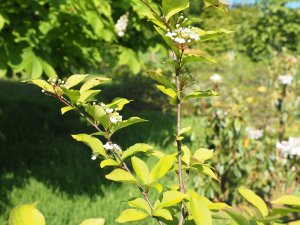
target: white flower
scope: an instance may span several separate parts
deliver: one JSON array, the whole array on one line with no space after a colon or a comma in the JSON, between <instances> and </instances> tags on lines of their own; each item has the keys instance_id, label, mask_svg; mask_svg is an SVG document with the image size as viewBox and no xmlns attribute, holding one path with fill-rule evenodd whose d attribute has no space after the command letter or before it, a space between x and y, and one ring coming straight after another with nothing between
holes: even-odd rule
<instances>
[{"instance_id":1,"label":"white flower","mask_svg":"<svg viewBox=\"0 0 300 225\"><path fill-rule=\"evenodd\" d=\"M189 27L180 27L180 24L177 24L176 27L177 28L173 31L167 30L169 31L165 34L168 38L169 37L175 42L179 44L191 43L192 41L196 41L200 40L200 38L197 31L195 27L187 26Z\"/></svg>"},{"instance_id":2,"label":"white flower","mask_svg":"<svg viewBox=\"0 0 300 225\"><path fill-rule=\"evenodd\" d=\"M290 137L289 137L288 141L284 141L278 142L277 141L276 148L280 150L283 155L287 155L300 156L300 138Z\"/></svg>"},{"instance_id":3,"label":"white flower","mask_svg":"<svg viewBox=\"0 0 300 225\"><path fill-rule=\"evenodd\" d=\"M106 111L105 112L109 114L113 112L114 110L112 108L108 108L104 110Z\"/></svg>"},{"instance_id":4,"label":"white flower","mask_svg":"<svg viewBox=\"0 0 300 225\"><path fill-rule=\"evenodd\" d=\"M103 147L107 150L112 150L113 148L113 144L109 142L107 142Z\"/></svg>"},{"instance_id":5,"label":"white flower","mask_svg":"<svg viewBox=\"0 0 300 225\"><path fill-rule=\"evenodd\" d=\"M217 74L213 74L210 78L210 80L216 83L218 83L222 81L222 79L221 75Z\"/></svg>"},{"instance_id":6,"label":"white flower","mask_svg":"<svg viewBox=\"0 0 300 225\"><path fill-rule=\"evenodd\" d=\"M93 154L91 158L91 160L96 160L98 155L97 154Z\"/></svg>"},{"instance_id":7,"label":"white flower","mask_svg":"<svg viewBox=\"0 0 300 225\"><path fill-rule=\"evenodd\" d=\"M122 150L120 146L116 144L113 144L113 148L116 150L121 152Z\"/></svg>"},{"instance_id":8,"label":"white flower","mask_svg":"<svg viewBox=\"0 0 300 225\"><path fill-rule=\"evenodd\" d=\"M264 131L262 130L255 129L247 127L246 130L247 134L250 139L256 140L260 139L263 135Z\"/></svg>"},{"instance_id":9,"label":"white flower","mask_svg":"<svg viewBox=\"0 0 300 225\"><path fill-rule=\"evenodd\" d=\"M100 104L101 107L105 107L106 106L102 101Z\"/></svg>"},{"instance_id":10,"label":"white flower","mask_svg":"<svg viewBox=\"0 0 300 225\"><path fill-rule=\"evenodd\" d=\"M123 37L125 34L126 29L128 25L128 13L125 14L120 17L115 25L115 29L117 33L117 34L119 37Z\"/></svg>"},{"instance_id":11,"label":"white flower","mask_svg":"<svg viewBox=\"0 0 300 225\"><path fill-rule=\"evenodd\" d=\"M284 85L291 85L291 84L293 80L293 76L292 76L289 74L285 75L280 75L278 78L280 82Z\"/></svg>"},{"instance_id":12,"label":"white flower","mask_svg":"<svg viewBox=\"0 0 300 225\"><path fill-rule=\"evenodd\" d=\"M118 115L120 114L116 112L114 114L110 116L110 122L112 123L116 123L122 121L122 116Z\"/></svg>"},{"instance_id":13,"label":"white flower","mask_svg":"<svg viewBox=\"0 0 300 225\"><path fill-rule=\"evenodd\" d=\"M183 38L177 37L173 39L175 40L174 41L180 44L183 44L187 41Z\"/></svg>"}]
</instances>

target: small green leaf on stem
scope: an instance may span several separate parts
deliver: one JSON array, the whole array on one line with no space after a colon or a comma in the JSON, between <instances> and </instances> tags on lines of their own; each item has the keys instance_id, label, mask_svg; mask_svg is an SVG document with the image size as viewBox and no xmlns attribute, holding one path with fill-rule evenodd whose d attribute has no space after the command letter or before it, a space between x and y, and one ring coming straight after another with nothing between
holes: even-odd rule
<instances>
[{"instance_id":1,"label":"small green leaf on stem","mask_svg":"<svg viewBox=\"0 0 300 225\"><path fill-rule=\"evenodd\" d=\"M116 220L116 222L120 223L124 223L129 222L142 220L148 217L149 215L140 210L136 209L125 209L121 214Z\"/></svg>"},{"instance_id":2,"label":"small green leaf on stem","mask_svg":"<svg viewBox=\"0 0 300 225\"><path fill-rule=\"evenodd\" d=\"M137 183L137 180L128 172L122 169L116 169L114 170L109 174L105 176L107 179L119 182L132 183Z\"/></svg>"}]
</instances>

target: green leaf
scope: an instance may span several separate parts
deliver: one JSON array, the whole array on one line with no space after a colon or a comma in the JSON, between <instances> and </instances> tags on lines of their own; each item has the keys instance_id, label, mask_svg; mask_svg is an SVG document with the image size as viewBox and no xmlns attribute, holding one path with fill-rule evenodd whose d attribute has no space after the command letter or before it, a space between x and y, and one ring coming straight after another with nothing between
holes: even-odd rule
<instances>
[{"instance_id":1,"label":"green leaf","mask_svg":"<svg viewBox=\"0 0 300 225\"><path fill-rule=\"evenodd\" d=\"M185 198L187 197L187 195L182 193L178 191L168 191L163 193L163 197L160 205L158 206L162 208L167 207L169 207L175 205L180 202Z\"/></svg>"},{"instance_id":2,"label":"green leaf","mask_svg":"<svg viewBox=\"0 0 300 225\"><path fill-rule=\"evenodd\" d=\"M143 119L142 119L138 117L132 117L127 120L124 120L113 125L113 133L128 126L138 123L148 121Z\"/></svg>"},{"instance_id":3,"label":"green leaf","mask_svg":"<svg viewBox=\"0 0 300 225\"><path fill-rule=\"evenodd\" d=\"M80 222L80 225L103 225L105 224L105 220L102 218L92 218L84 220L81 224Z\"/></svg>"},{"instance_id":4,"label":"green leaf","mask_svg":"<svg viewBox=\"0 0 300 225\"><path fill-rule=\"evenodd\" d=\"M282 196L271 202L273 204L278 204L294 206L300 206L300 198L299 196L289 195L286 195Z\"/></svg>"},{"instance_id":5,"label":"green leaf","mask_svg":"<svg viewBox=\"0 0 300 225\"><path fill-rule=\"evenodd\" d=\"M206 148L201 148L197 150L196 150L192 157L193 159L198 161L202 163L209 159L213 157L213 150L205 149Z\"/></svg>"},{"instance_id":6,"label":"green leaf","mask_svg":"<svg viewBox=\"0 0 300 225\"><path fill-rule=\"evenodd\" d=\"M122 47L123 48L120 48L121 53L119 55L119 65L128 65L133 74L137 74L139 73L141 69L141 65L139 61L136 53L131 49Z\"/></svg>"},{"instance_id":7,"label":"green leaf","mask_svg":"<svg viewBox=\"0 0 300 225\"><path fill-rule=\"evenodd\" d=\"M23 65L25 69L25 70L29 75L31 78L35 79L41 77L41 76L43 72L42 62L41 58L36 55L32 48L27 48L26 50L25 48L22 56L23 58Z\"/></svg>"},{"instance_id":8,"label":"green leaf","mask_svg":"<svg viewBox=\"0 0 300 225\"><path fill-rule=\"evenodd\" d=\"M121 164L116 161L112 159L107 159L105 160L104 160L100 163L100 167L103 168L107 167L108 166L118 166Z\"/></svg>"},{"instance_id":9,"label":"green leaf","mask_svg":"<svg viewBox=\"0 0 300 225\"><path fill-rule=\"evenodd\" d=\"M158 82L168 88L170 88L174 90L175 92L176 90L175 85L171 83L168 79L161 74L154 71L148 71L148 74L150 78Z\"/></svg>"},{"instance_id":10,"label":"green leaf","mask_svg":"<svg viewBox=\"0 0 300 225\"><path fill-rule=\"evenodd\" d=\"M159 183L153 183L149 186L154 188L159 192L157 193L161 193L163 189L163 186Z\"/></svg>"},{"instance_id":11,"label":"green leaf","mask_svg":"<svg viewBox=\"0 0 300 225\"><path fill-rule=\"evenodd\" d=\"M77 101L81 103L85 103L91 101L93 101L95 96L101 92L100 90L88 90L84 92L81 92L81 94L78 100Z\"/></svg>"},{"instance_id":12,"label":"green leaf","mask_svg":"<svg viewBox=\"0 0 300 225\"><path fill-rule=\"evenodd\" d=\"M144 153L148 151L153 149L153 147L147 144L142 143L138 143L130 147L124 151L123 152L122 156L122 160L124 160L128 157L135 154L136 153L140 152L144 152Z\"/></svg>"},{"instance_id":13,"label":"green leaf","mask_svg":"<svg viewBox=\"0 0 300 225\"><path fill-rule=\"evenodd\" d=\"M91 105L89 104L84 106L87 113L93 117L94 119L95 120L100 124L106 129L108 128L109 124L109 117L101 106L97 105ZM107 136L104 132L105 137Z\"/></svg>"},{"instance_id":14,"label":"green leaf","mask_svg":"<svg viewBox=\"0 0 300 225\"><path fill-rule=\"evenodd\" d=\"M174 15L179 12L184 10L185 9L189 7L189 0L175 0L177 1L171 0L163 0L162 3L162 9L165 17L167 21Z\"/></svg>"},{"instance_id":15,"label":"green leaf","mask_svg":"<svg viewBox=\"0 0 300 225\"><path fill-rule=\"evenodd\" d=\"M193 196L192 195L190 205L191 203L191 213L193 217L196 224L199 225L212 225L212 217L211 213L207 207L200 199Z\"/></svg>"},{"instance_id":16,"label":"green leaf","mask_svg":"<svg viewBox=\"0 0 300 225\"><path fill-rule=\"evenodd\" d=\"M77 85L83 81L88 75L89 74L74 74L76 75L72 75L66 80L65 85L66 89L69 89Z\"/></svg>"},{"instance_id":17,"label":"green leaf","mask_svg":"<svg viewBox=\"0 0 300 225\"><path fill-rule=\"evenodd\" d=\"M136 199L129 201L128 200L128 205L131 207L142 209L146 211L150 216L151 214L151 209L146 200L142 198L136 198Z\"/></svg>"},{"instance_id":18,"label":"green leaf","mask_svg":"<svg viewBox=\"0 0 300 225\"><path fill-rule=\"evenodd\" d=\"M0 58L0 78L4 77L6 75L7 71L7 69L6 62Z\"/></svg>"},{"instance_id":19,"label":"green leaf","mask_svg":"<svg viewBox=\"0 0 300 225\"><path fill-rule=\"evenodd\" d=\"M210 90L206 91L201 91L193 92L187 95L183 98L184 101L189 99L196 98L201 98L214 96L218 96L218 93L214 91Z\"/></svg>"},{"instance_id":20,"label":"green leaf","mask_svg":"<svg viewBox=\"0 0 300 225\"><path fill-rule=\"evenodd\" d=\"M191 153L188 147L184 145L182 147L183 154L184 153L182 157L182 161L187 165L191 165L190 164Z\"/></svg>"},{"instance_id":21,"label":"green leaf","mask_svg":"<svg viewBox=\"0 0 300 225\"><path fill-rule=\"evenodd\" d=\"M265 202L257 195L252 191L248 189L244 188L239 188L238 190L241 195L249 202L258 209L262 216L265 217L269 214L267 206Z\"/></svg>"},{"instance_id":22,"label":"green leaf","mask_svg":"<svg viewBox=\"0 0 300 225\"><path fill-rule=\"evenodd\" d=\"M83 93L101 84L111 80L112 79L108 78L99 76L94 77L93 75L93 77L87 80L81 87L79 91L81 92L79 93Z\"/></svg>"},{"instance_id":23,"label":"green leaf","mask_svg":"<svg viewBox=\"0 0 300 225\"><path fill-rule=\"evenodd\" d=\"M107 107L110 108L118 110L122 110L125 105L131 102L131 101L125 98L116 98L111 102L113 103L108 104Z\"/></svg>"},{"instance_id":24,"label":"green leaf","mask_svg":"<svg viewBox=\"0 0 300 225\"><path fill-rule=\"evenodd\" d=\"M236 222L237 222L238 225L249 225L247 218L245 217L241 214L233 210L225 209L224 211Z\"/></svg>"},{"instance_id":25,"label":"green leaf","mask_svg":"<svg viewBox=\"0 0 300 225\"><path fill-rule=\"evenodd\" d=\"M162 177L171 169L173 165L175 160L175 156L173 155L166 155L162 157L156 165L155 165L150 174L151 179L151 183L155 182L156 181Z\"/></svg>"},{"instance_id":26,"label":"green leaf","mask_svg":"<svg viewBox=\"0 0 300 225\"><path fill-rule=\"evenodd\" d=\"M69 99L73 105L76 105L78 100L80 96L80 94L78 90L70 90L65 88L61 88L63 92Z\"/></svg>"},{"instance_id":27,"label":"green leaf","mask_svg":"<svg viewBox=\"0 0 300 225\"><path fill-rule=\"evenodd\" d=\"M9 215L9 219L8 224L11 225L45 225L45 219L43 215L36 207L37 203L31 203L33 204L29 204L19 205L12 209Z\"/></svg>"},{"instance_id":28,"label":"green leaf","mask_svg":"<svg viewBox=\"0 0 300 225\"><path fill-rule=\"evenodd\" d=\"M39 79L35 79L31 80L27 80L23 82L31 83L41 88L46 91L51 93L55 93L53 88L47 81Z\"/></svg>"},{"instance_id":29,"label":"green leaf","mask_svg":"<svg viewBox=\"0 0 300 225\"><path fill-rule=\"evenodd\" d=\"M140 210L136 209L125 209L121 214L116 220L116 222L120 223L124 223L129 222L142 220L148 217L149 215Z\"/></svg>"},{"instance_id":30,"label":"green leaf","mask_svg":"<svg viewBox=\"0 0 300 225\"><path fill-rule=\"evenodd\" d=\"M193 164L195 165L191 165L193 166L189 168L196 171L197 171L201 173L209 176L218 181L219 181L219 180L213 171L209 166L202 164L203 165L197 164Z\"/></svg>"},{"instance_id":31,"label":"green leaf","mask_svg":"<svg viewBox=\"0 0 300 225\"><path fill-rule=\"evenodd\" d=\"M65 106L67 107L62 107L61 109L61 113L62 115L69 111L75 109L71 106Z\"/></svg>"},{"instance_id":32,"label":"green leaf","mask_svg":"<svg viewBox=\"0 0 300 225\"><path fill-rule=\"evenodd\" d=\"M175 98L177 95L176 91L174 91L174 90L170 88L166 88L165 86L161 85L155 85L157 88L158 89L165 94L172 98Z\"/></svg>"},{"instance_id":33,"label":"green leaf","mask_svg":"<svg viewBox=\"0 0 300 225\"><path fill-rule=\"evenodd\" d=\"M116 169L114 170L109 174L105 176L107 179L119 182L131 183L135 183L137 182L135 178L128 172L122 169Z\"/></svg>"},{"instance_id":34,"label":"green leaf","mask_svg":"<svg viewBox=\"0 0 300 225\"><path fill-rule=\"evenodd\" d=\"M153 215L157 217L161 217L167 220L172 221L173 219L171 214L169 210L160 208L158 208L154 210Z\"/></svg>"},{"instance_id":35,"label":"green leaf","mask_svg":"<svg viewBox=\"0 0 300 225\"><path fill-rule=\"evenodd\" d=\"M144 161L136 157L132 157L131 159L133 168L137 176L139 177L143 184L148 185L149 183L150 177L150 173L148 167Z\"/></svg>"},{"instance_id":36,"label":"green leaf","mask_svg":"<svg viewBox=\"0 0 300 225\"><path fill-rule=\"evenodd\" d=\"M0 32L3 28L5 23L5 21L4 17L0 14Z\"/></svg>"},{"instance_id":37,"label":"green leaf","mask_svg":"<svg viewBox=\"0 0 300 225\"><path fill-rule=\"evenodd\" d=\"M57 76L57 74L52 66L47 62L43 60L42 61L42 66L43 70L45 73L49 78L52 78Z\"/></svg>"},{"instance_id":38,"label":"green leaf","mask_svg":"<svg viewBox=\"0 0 300 225\"><path fill-rule=\"evenodd\" d=\"M72 135L73 138L78 141L82 142L87 145L91 148L94 154L97 153L104 157L104 158L108 158L108 157L102 143L99 139L96 138L91 136L92 135L83 134L79 134L77 135Z\"/></svg>"},{"instance_id":39,"label":"green leaf","mask_svg":"<svg viewBox=\"0 0 300 225\"><path fill-rule=\"evenodd\" d=\"M212 58L199 55L185 55L183 59L181 64L182 66L188 63L193 62L205 62L216 63L216 60Z\"/></svg>"},{"instance_id":40,"label":"green leaf","mask_svg":"<svg viewBox=\"0 0 300 225\"><path fill-rule=\"evenodd\" d=\"M233 33L233 31L229 31L225 29L221 29L223 28L213 31L205 31L198 28L197 31L198 29L198 34L200 37L200 41L197 42L203 42L209 40L218 38L223 36L226 35Z\"/></svg>"}]
</instances>

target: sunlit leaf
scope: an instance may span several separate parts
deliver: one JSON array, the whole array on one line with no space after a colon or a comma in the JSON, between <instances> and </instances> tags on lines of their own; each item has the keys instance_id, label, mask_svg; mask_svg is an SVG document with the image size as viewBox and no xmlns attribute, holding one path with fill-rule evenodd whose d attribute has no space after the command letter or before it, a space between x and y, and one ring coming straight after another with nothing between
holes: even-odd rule
<instances>
[{"instance_id":1,"label":"sunlit leaf","mask_svg":"<svg viewBox=\"0 0 300 225\"><path fill-rule=\"evenodd\" d=\"M110 166L118 166L121 164L116 161L112 159L105 159L107 160L103 160L100 164L100 167L103 168Z\"/></svg>"},{"instance_id":2,"label":"sunlit leaf","mask_svg":"<svg viewBox=\"0 0 300 225\"><path fill-rule=\"evenodd\" d=\"M149 205L145 199L141 198L136 198L136 199L129 201L128 200L128 205L131 207L142 209L146 211L150 216L151 212L151 209Z\"/></svg>"},{"instance_id":3,"label":"sunlit leaf","mask_svg":"<svg viewBox=\"0 0 300 225\"><path fill-rule=\"evenodd\" d=\"M248 189L244 188L239 188L238 190L241 195L250 203L257 208L262 215L264 217L265 217L269 214L267 206L265 202L257 195L252 191Z\"/></svg>"},{"instance_id":4,"label":"sunlit leaf","mask_svg":"<svg viewBox=\"0 0 300 225\"><path fill-rule=\"evenodd\" d=\"M164 208L165 207L169 207L175 205L180 202L185 198L187 197L187 195L182 193L178 191L166 191L168 192L164 192L163 195L160 207Z\"/></svg>"},{"instance_id":5,"label":"sunlit leaf","mask_svg":"<svg viewBox=\"0 0 300 225\"><path fill-rule=\"evenodd\" d=\"M34 204L29 204L19 205L12 209L10 213L9 218L8 224L11 225L45 225L45 219L43 215L36 207L37 203L32 203Z\"/></svg>"},{"instance_id":6,"label":"sunlit leaf","mask_svg":"<svg viewBox=\"0 0 300 225\"><path fill-rule=\"evenodd\" d=\"M286 195L282 196L272 201L272 204L278 204L294 206L300 206L300 198L299 196L291 195Z\"/></svg>"},{"instance_id":7,"label":"sunlit leaf","mask_svg":"<svg viewBox=\"0 0 300 225\"><path fill-rule=\"evenodd\" d=\"M158 208L159 209L155 209L153 215L157 217L161 217L167 220L172 221L173 219L171 214L170 211L166 209Z\"/></svg>"},{"instance_id":8,"label":"sunlit leaf","mask_svg":"<svg viewBox=\"0 0 300 225\"><path fill-rule=\"evenodd\" d=\"M200 199L193 196L192 196L190 204L191 204L191 212L195 222L198 225L212 225L212 217L211 213L207 207Z\"/></svg>"},{"instance_id":9,"label":"sunlit leaf","mask_svg":"<svg viewBox=\"0 0 300 225\"><path fill-rule=\"evenodd\" d=\"M185 96L184 97L183 99L184 101L190 99L195 99L207 97L218 96L218 93L214 91L210 90L206 91L199 91L193 92Z\"/></svg>"},{"instance_id":10,"label":"sunlit leaf","mask_svg":"<svg viewBox=\"0 0 300 225\"><path fill-rule=\"evenodd\" d=\"M140 210L136 209L125 209L121 214L116 220L116 222L120 223L124 223L133 221L137 221L142 220L148 217L149 215Z\"/></svg>"},{"instance_id":11,"label":"sunlit leaf","mask_svg":"<svg viewBox=\"0 0 300 225\"><path fill-rule=\"evenodd\" d=\"M131 159L133 168L137 176L139 177L143 184L144 184L148 185L150 182L150 173L148 167L144 161L136 157L132 157Z\"/></svg>"},{"instance_id":12,"label":"sunlit leaf","mask_svg":"<svg viewBox=\"0 0 300 225\"><path fill-rule=\"evenodd\" d=\"M137 182L135 178L128 172L122 169L116 169L114 170L109 174L105 176L107 179L119 182L131 183L135 183Z\"/></svg>"},{"instance_id":13,"label":"sunlit leaf","mask_svg":"<svg viewBox=\"0 0 300 225\"><path fill-rule=\"evenodd\" d=\"M96 138L91 136L92 135L82 134L78 134L76 135L72 135L72 137L76 140L84 143L89 146L92 150L94 154L99 154L105 158L107 158L108 157L106 152L101 141L100 140Z\"/></svg>"},{"instance_id":14,"label":"sunlit leaf","mask_svg":"<svg viewBox=\"0 0 300 225\"><path fill-rule=\"evenodd\" d=\"M155 165L150 174L151 180L151 182L155 182L156 181L162 177L170 170L173 165L175 160L175 156L173 155L166 155L162 157L156 165Z\"/></svg>"},{"instance_id":15,"label":"sunlit leaf","mask_svg":"<svg viewBox=\"0 0 300 225\"><path fill-rule=\"evenodd\" d=\"M80 222L80 225L103 225L105 224L105 220L102 218L92 218L84 220L81 224Z\"/></svg>"},{"instance_id":16,"label":"sunlit leaf","mask_svg":"<svg viewBox=\"0 0 300 225\"><path fill-rule=\"evenodd\" d=\"M123 160L130 156L136 154L134 153L142 152L146 152L153 149L153 147L147 144L142 143L138 143L136 144L132 146L131 146L123 152L122 157Z\"/></svg>"},{"instance_id":17,"label":"sunlit leaf","mask_svg":"<svg viewBox=\"0 0 300 225\"><path fill-rule=\"evenodd\" d=\"M74 74L76 75L72 75L66 80L65 85L66 88L69 89L81 83L88 75L89 74Z\"/></svg>"},{"instance_id":18,"label":"sunlit leaf","mask_svg":"<svg viewBox=\"0 0 300 225\"><path fill-rule=\"evenodd\" d=\"M169 21L170 17L171 17L177 13L184 10L185 9L189 7L189 0L175 0L177 1L171 0L163 0L162 2L162 6L163 12L167 21L168 19Z\"/></svg>"}]
</instances>

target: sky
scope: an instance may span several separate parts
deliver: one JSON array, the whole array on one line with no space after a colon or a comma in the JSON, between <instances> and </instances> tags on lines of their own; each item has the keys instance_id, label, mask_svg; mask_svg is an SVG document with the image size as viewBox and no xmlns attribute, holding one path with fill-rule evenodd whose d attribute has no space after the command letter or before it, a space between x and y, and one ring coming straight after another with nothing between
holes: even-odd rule
<instances>
[{"instance_id":1,"label":"sky","mask_svg":"<svg viewBox=\"0 0 300 225\"><path fill-rule=\"evenodd\" d=\"M240 4L238 3L250 4L254 3L258 0L228 0L229 4ZM294 8L300 7L300 0L296 1L292 1L286 5L289 7Z\"/></svg>"}]
</instances>

